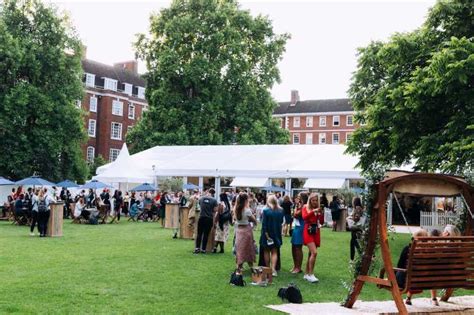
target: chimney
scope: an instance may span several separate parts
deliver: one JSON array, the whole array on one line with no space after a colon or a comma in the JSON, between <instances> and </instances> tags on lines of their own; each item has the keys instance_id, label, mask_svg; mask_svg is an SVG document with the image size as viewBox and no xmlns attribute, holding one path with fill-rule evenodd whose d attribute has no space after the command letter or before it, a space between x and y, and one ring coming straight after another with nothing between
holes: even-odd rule
<instances>
[{"instance_id":1,"label":"chimney","mask_svg":"<svg viewBox=\"0 0 474 315\"><path fill-rule=\"evenodd\" d=\"M138 74L138 65L136 60L130 60L132 61L127 61L115 63L114 66L115 67L128 70L129 71L135 74Z\"/></svg>"},{"instance_id":2,"label":"chimney","mask_svg":"<svg viewBox=\"0 0 474 315\"><path fill-rule=\"evenodd\" d=\"M292 90L291 93L291 97L290 106L295 106L297 102L301 101L300 100L299 94L298 90Z\"/></svg>"}]
</instances>

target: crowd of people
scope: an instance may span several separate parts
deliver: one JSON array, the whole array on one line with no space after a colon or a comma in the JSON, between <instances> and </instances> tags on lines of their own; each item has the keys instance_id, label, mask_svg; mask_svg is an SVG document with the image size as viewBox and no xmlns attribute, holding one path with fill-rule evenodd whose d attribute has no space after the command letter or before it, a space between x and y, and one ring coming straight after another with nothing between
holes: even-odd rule
<instances>
[{"instance_id":1,"label":"crowd of people","mask_svg":"<svg viewBox=\"0 0 474 315\"><path fill-rule=\"evenodd\" d=\"M74 218L82 217L87 220L94 220L93 213L89 210L104 205L113 210L115 218L120 221L121 214L128 216L135 216L140 212L142 221L152 221L165 218L165 208L167 203L176 203L189 208L188 223L192 229L197 224L197 230L194 236L195 242L194 254L206 254L210 230L215 229L212 253L223 253L230 234L230 225L235 226L232 241L237 273L242 273L244 264L252 268L255 263L271 268L273 276L277 276L281 266L280 250L285 236L290 238L293 265L290 272L294 274L304 273L303 279L314 284L319 281L315 274L315 266L321 241L321 228L324 223L324 212L326 208L330 209L333 223L339 220L341 211L344 206L338 196L333 196L330 203L324 193L320 196L315 193L301 192L293 199L287 195L283 197L279 194L267 194L265 204L261 207L256 195L250 192L224 192L220 194L218 203L213 187L200 195L200 191L171 193L165 192L124 192L116 189L112 196L109 189L105 189L98 195L92 188L87 192L83 189L74 197L66 187L59 191L55 186L49 192L47 188L28 188L25 192L21 186L12 189L4 208L4 217L8 210L12 210L16 220L30 225L30 235L34 236L35 226L40 237L46 236L51 204L56 201L64 201L64 216ZM362 232L366 217L362 201L358 196L352 199L352 210L347 218L347 230L351 231L350 250L350 259L354 260L356 252L361 250L358 240ZM460 236L459 230L449 224L442 233L436 230L429 234L423 229L418 230L412 237L431 236ZM410 247L405 246L396 267L405 269ZM399 287L404 287L405 274L397 272L396 276ZM254 240L254 232L257 225L261 225L259 240ZM412 295L419 292L409 290L405 304L410 304ZM308 257L304 266L303 246L308 247ZM436 290L431 291L433 304L437 305Z\"/></svg>"},{"instance_id":2,"label":"crowd of people","mask_svg":"<svg viewBox=\"0 0 474 315\"><path fill-rule=\"evenodd\" d=\"M341 201L335 196L330 205L325 194L320 197L315 193L302 192L292 200L289 196L282 197L279 193L266 195L266 201L262 210L258 206L258 201L253 193L241 192L222 193L219 197L220 202L216 200L214 189L209 189L198 199L196 197L189 209L199 206L200 214L197 220L197 234L195 238L195 254L206 253L209 233L214 225L216 229L213 252L223 253L225 244L229 236L229 226L234 225L233 247L236 263L236 272L241 274L245 263L251 268L258 262L260 266L271 267L273 276L278 276L278 272L281 268L280 250L285 236L291 236L293 264L290 272L296 274L304 272L304 279L312 283L319 281L315 274L315 266L318 250L321 245L321 228L324 223L324 209L332 206L333 219L336 219L341 209ZM354 198L354 204L357 210L351 219L357 222L353 224L353 240L351 240L351 257L353 260L352 247L360 248L357 241L359 231L355 226L360 222L363 215L360 198ZM306 263L303 269L303 246L307 246L309 253ZM258 224L262 225L259 240L254 240L254 232Z\"/></svg>"},{"instance_id":3,"label":"crowd of people","mask_svg":"<svg viewBox=\"0 0 474 315\"><path fill-rule=\"evenodd\" d=\"M6 217L8 212L11 212L15 221L19 224L30 225L30 235L35 236L35 227L37 227L39 237L45 237L47 233L48 222L51 208L51 204L57 200L54 195L49 193L47 188L29 188L24 192L22 185L17 188L13 188L11 192L8 196L3 209L3 216Z\"/></svg>"}]
</instances>

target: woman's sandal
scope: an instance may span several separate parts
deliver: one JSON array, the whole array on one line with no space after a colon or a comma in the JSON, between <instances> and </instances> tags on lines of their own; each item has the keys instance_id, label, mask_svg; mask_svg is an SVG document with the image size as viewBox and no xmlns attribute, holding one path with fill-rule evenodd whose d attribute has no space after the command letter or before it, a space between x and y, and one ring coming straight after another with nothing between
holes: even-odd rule
<instances>
[{"instance_id":1,"label":"woman's sandal","mask_svg":"<svg viewBox=\"0 0 474 315\"><path fill-rule=\"evenodd\" d=\"M438 302L437 298L432 298L431 303L431 304L435 306L439 306L439 302Z\"/></svg>"},{"instance_id":2,"label":"woman's sandal","mask_svg":"<svg viewBox=\"0 0 474 315\"><path fill-rule=\"evenodd\" d=\"M411 298L407 297L405 303L407 305L412 305Z\"/></svg>"}]
</instances>

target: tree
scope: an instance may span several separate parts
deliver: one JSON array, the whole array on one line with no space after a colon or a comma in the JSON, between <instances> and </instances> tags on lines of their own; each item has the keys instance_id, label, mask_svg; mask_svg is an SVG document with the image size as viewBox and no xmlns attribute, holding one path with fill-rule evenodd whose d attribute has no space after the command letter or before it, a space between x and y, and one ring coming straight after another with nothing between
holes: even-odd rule
<instances>
[{"instance_id":1,"label":"tree","mask_svg":"<svg viewBox=\"0 0 474 315\"><path fill-rule=\"evenodd\" d=\"M354 107L358 112L356 120L367 123L354 133L348 147L348 152L360 155L360 167L367 173L379 173L388 168L410 162L412 158L416 163L416 168L423 171L432 171L439 170L449 173L469 175L474 169L474 22L474 2L465 0L439 1L430 11L426 22L418 29L410 33L396 34L387 42L374 42L359 51L358 69L355 73L349 93Z\"/></svg>"},{"instance_id":2,"label":"tree","mask_svg":"<svg viewBox=\"0 0 474 315\"><path fill-rule=\"evenodd\" d=\"M161 191L174 192L178 192L183 190L183 179L181 178L174 177L170 178L167 178L162 181L159 185L161 187L159 187Z\"/></svg>"},{"instance_id":3,"label":"tree","mask_svg":"<svg viewBox=\"0 0 474 315\"><path fill-rule=\"evenodd\" d=\"M89 177L92 177L96 175L96 170L101 166L105 165L107 162L103 157L102 155L97 155L99 156L95 157L92 163L89 163Z\"/></svg>"},{"instance_id":4,"label":"tree","mask_svg":"<svg viewBox=\"0 0 474 315\"><path fill-rule=\"evenodd\" d=\"M142 119L128 135L127 141L135 152L157 145L181 145L232 144L287 143L289 139L287 131L280 128L277 120L272 118L272 113L276 103L272 98L269 91L272 86L279 78L277 63L281 58L288 35L275 35L269 18L260 16L254 17L247 11L241 10L235 1L213 0L174 0L169 8L161 10L159 14L151 16L150 37L140 34L136 43L137 55L145 61L149 72L146 74L147 84L146 96L150 106Z\"/></svg>"},{"instance_id":5,"label":"tree","mask_svg":"<svg viewBox=\"0 0 474 315\"><path fill-rule=\"evenodd\" d=\"M81 44L70 25L67 16L59 16L53 8L45 5L38 0L6 0L0 14L0 151L2 155L0 162L0 174L16 179L29 176L36 172L53 181L67 178L82 181L87 174L87 168L81 152L81 145L86 138L81 112L75 105L75 101L83 97L81 58Z\"/></svg>"}]
</instances>

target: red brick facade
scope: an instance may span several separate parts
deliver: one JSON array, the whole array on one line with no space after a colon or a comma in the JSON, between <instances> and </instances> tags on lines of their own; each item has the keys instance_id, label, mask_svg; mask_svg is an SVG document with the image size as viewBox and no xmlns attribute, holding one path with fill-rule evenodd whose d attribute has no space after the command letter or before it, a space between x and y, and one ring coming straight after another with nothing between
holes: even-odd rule
<instances>
[{"instance_id":1,"label":"red brick facade","mask_svg":"<svg viewBox=\"0 0 474 315\"><path fill-rule=\"evenodd\" d=\"M85 84L85 94L84 98L81 102L82 109L86 112L85 121L85 125L88 135L88 142L83 146L84 158L90 161L94 158L100 155L107 161L111 161L115 159L122 146L125 141L128 130L134 126L142 116L143 112L148 105L143 95L137 96L138 87L130 83L131 79L127 81L122 82L118 80L116 91L105 87L103 78L100 74L90 73L94 71L90 69L84 69L86 78L88 73L95 75L94 87ZM130 93L125 93L124 82L134 86ZM130 72L129 68L123 67L122 71ZM114 79L111 74L103 77ZM136 81L140 83L140 87L144 87L144 82ZM114 124L115 132L113 132L112 124Z\"/></svg>"},{"instance_id":2,"label":"red brick facade","mask_svg":"<svg viewBox=\"0 0 474 315\"><path fill-rule=\"evenodd\" d=\"M292 100L287 103L280 103L280 107L276 111L273 116L281 119L281 127L290 131L291 136L290 143L293 144L344 144L355 129L357 127L354 120L354 113L347 100L329 100L325 104L325 100L300 102L297 91L292 91Z\"/></svg>"}]
</instances>

